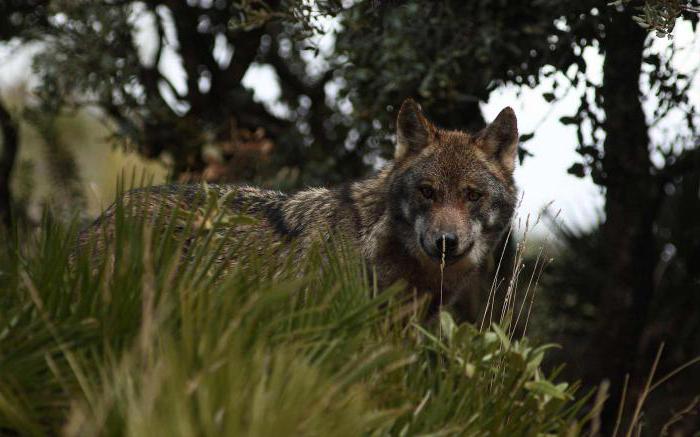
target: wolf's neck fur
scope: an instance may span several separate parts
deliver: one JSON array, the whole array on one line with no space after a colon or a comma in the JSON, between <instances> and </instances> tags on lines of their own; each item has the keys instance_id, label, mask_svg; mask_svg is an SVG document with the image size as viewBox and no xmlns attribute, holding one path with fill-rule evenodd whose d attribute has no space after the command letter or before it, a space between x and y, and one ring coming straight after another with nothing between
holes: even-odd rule
<instances>
[{"instance_id":1,"label":"wolf's neck fur","mask_svg":"<svg viewBox=\"0 0 700 437\"><path fill-rule=\"evenodd\" d=\"M285 224L294 234L311 241L330 232L337 234L355 247L369 261L375 261L378 248L386 239L388 228L387 194L388 180L391 176L392 163L373 176L335 188L312 188L300 191L286 198L278 208L283 212Z\"/></svg>"},{"instance_id":2,"label":"wolf's neck fur","mask_svg":"<svg viewBox=\"0 0 700 437\"><path fill-rule=\"evenodd\" d=\"M358 244L364 257L374 262L379 254L381 244L386 242L386 238L390 227L390 218L387 201L389 182L393 168L393 163L389 163L380 172L370 177L350 184L349 189L352 202L347 207L355 210L347 212L356 216L356 234L359 240Z\"/></svg>"}]
</instances>

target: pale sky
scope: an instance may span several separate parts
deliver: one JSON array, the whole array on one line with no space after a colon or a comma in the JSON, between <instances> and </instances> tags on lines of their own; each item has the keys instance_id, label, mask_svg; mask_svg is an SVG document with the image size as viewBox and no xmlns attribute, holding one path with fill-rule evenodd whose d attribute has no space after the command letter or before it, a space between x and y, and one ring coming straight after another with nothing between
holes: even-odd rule
<instances>
[{"instance_id":1,"label":"pale sky","mask_svg":"<svg viewBox=\"0 0 700 437\"><path fill-rule=\"evenodd\" d=\"M558 121L561 116L574 114L579 103L582 88L569 90L565 97L554 103L546 103L541 94L551 90L551 82L546 81L535 89L519 88L512 86L500 88L493 92L488 103L481 106L487 121L494 118L503 107L510 106L516 111L520 133L534 132L536 136L524 145L535 156L526 158L524 164L517 168L515 175L523 196L520 214L536 216L544 205L553 202L552 209L560 211L560 217L565 223L587 227L591 225L601 216L604 202L603 195L588 177L581 179L567 174L566 169L580 158L575 151L577 143L574 127L564 126ZM676 55L675 67L689 74L700 69L700 32L693 33L688 22L679 22L674 31L674 40L656 38L652 50L661 54L673 43L679 48ZM24 80L30 76L30 64L27 50L16 50L0 44L0 89ZM255 98L277 111L274 103L280 92L273 69L264 65L253 65L243 79L244 85L254 90ZM166 47L160 67L178 89L185 90L184 73L179 58L172 49ZM602 57L595 48L587 48L584 52L589 80L599 84L602 76ZM142 29L138 36L141 46L143 59L149 59L154 47L148 36L150 24L146 19L138 21ZM679 114L672 114L669 118L650 131L653 139L660 139L667 130L672 132L678 126ZM696 75L691 90L690 99L700 104L700 75ZM332 51L332 37L327 36L318 40L322 53ZM230 48L217 43L218 57L224 60L231 55ZM653 95L648 95L644 104L648 116L656 104ZM311 69L322 67L323 57L311 61ZM563 94L564 89L558 89L557 96Z\"/></svg>"}]
</instances>

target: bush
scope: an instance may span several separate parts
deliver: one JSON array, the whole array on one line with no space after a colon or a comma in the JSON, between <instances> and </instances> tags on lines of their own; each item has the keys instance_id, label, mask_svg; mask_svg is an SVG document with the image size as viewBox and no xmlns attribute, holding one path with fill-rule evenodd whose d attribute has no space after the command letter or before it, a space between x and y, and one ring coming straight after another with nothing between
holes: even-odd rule
<instances>
[{"instance_id":1,"label":"bush","mask_svg":"<svg viewBox=\"0 0 700 437\"><path fill-rule=\"evenodd\" d=\"M539 367L548 346L534 347L495 325L482 331L468 324L457 326L448 313L441 313L438 320L425 322L420 305L398 287L376 293L361 262L341 244L330 244L309 256L304 268L290 267L270 275L255 272L267 262L264 254L249 254L248 266L224 273L218 268L224 239L217 225L195 228L188 219L190 231L199 234L184 258L181 238L174 238L173 226L152 227L121 207L113 243L104 256L96 257L89 250L74 257L76 226L66 226L47 217L37 231L14 230L0 254L0 434L135 435L414 435L418 434L517 435L578 434L583 423L576 417L583 400L574 401L574 388L544 375Z\"/></svg>"}]
</instances>

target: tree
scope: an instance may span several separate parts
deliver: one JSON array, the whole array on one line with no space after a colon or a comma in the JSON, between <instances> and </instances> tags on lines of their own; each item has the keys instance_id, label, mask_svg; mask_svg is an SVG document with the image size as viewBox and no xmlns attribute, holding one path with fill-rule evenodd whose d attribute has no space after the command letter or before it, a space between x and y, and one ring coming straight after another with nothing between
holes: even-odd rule
<instances>
[{"instance_id":1,"label":"tree","mask_svg":"<svg viewBox=\"0 0 700 437\"><path fill-rule=\"evenodd\" d=\"M4 105L0 101L0 127L2 128L3 152L0 158L0 219L7 228L11 227L12 205L12 200L10 188L10 182L18 148L18 128L11 115Z\"/></svg>"},{"instance_id":2,"label":"tree","mask_svg":"<svg viewBox=\"0 0 700 437\"><path fill-rule=\"evenodd\" d=\"M46 109L56 111L89 106L96 106L115 127L115 132L124 145L151 159L167 158L175 177L182 179L238 180L273 176L276 169L285 166L302 173L301 183L317 183L329 177L329 167L339 172L330 174L333 180L357 175L366 169L359 156L343 148L345 128L340 117L330 118L334 111L324 89L333 72L322 71L310 73L302 54L309 46L307 36L318 27L317 16L336 10L339 2L331 0L314 3L275 0L248 2L227 1L191 2L164 0L151 2L131 2L97 3L86 1L57 1L46 40L47 48L36 59L37 70L41 76L41 93ZM282 109L276 112L254 100L252 92L243 85L242 78L255 62L272 66L279 80ZM185 85L179 87L163 70L163 58L167 52L173 53L181 63ZM140 26L153 30L157 44L152 54L144 54L137 36Z\"/></svg>"},{"instance_id":3,"label":"tree","mask_svg":"<svg viewBox=\"0 0 700 437\"><path fill-rule=\"evenodd\" d=\"M659 294L671 289L659 286L658 275L662 251L667 244L700 247L696 229L682 234L694 239L682 242L670 238L667 229L669 210L676 202L669 193L682 190L685 209L696 210L700 200L688 194L692 189L691 177L700 170L697 110L686 94L691 80L671 67L672 54L663 58L648 49L652 39L640 23L666 16L664 27L670 30L678 14L667 7L678 2L626 2L625 7L600 1L571 2L441 2L407 1L377 9L361 5L346 15L344 32L338 40L342 56L349 61L343 75L348 84L347 93L360 120L380 120L364 124L380 138L390 123L391 113L384 110L402 97L417 92L438 121L447 125L478 126L481 122L477 104L488 99L489 91L501 84L535 85L548 75L541 68L548 64L569 75L564 83L554 83L554 91L543 96L550 101L556 99L557 88L566 85L585 88L579 110L561 121L577 127L581 160L569 170L579 176L589 175L606 193L605 219L600 230L598 272L588 272L602 278L600 290L586 288L585 293L596 295L596 321L583 362L588 363L582 375L593 385L605 378L612 379L611 398L605 411L605 423L611 428L626 373L632 375L633 384L641 384L657 346L669 332L655 329L659 322L656 315L673 313L670 306L697 301L679 298L690 289L674 288L680 295L664 301ZM674 112L684 114L685 134L658 145L648 136L652 124ZM585 47L597 47L605 57L601 86L588 81L583 53ZM649 124L642 103L641 78L648 82L652 92L660 100ZM676 348L686 352L675 357L688 358L687 351L700 350L693 340ZM697 277L690 273L680 280L689 287L696 286ZM653 152L663 157L664 164L656 167L650 158ZM672 263L680 267L693 260L678 257ZM691 256L697 249L687 249L682 256ZM697 23L696 15L688 16Z\"/></svg>"},{"instance_id":4,"label":"tree","mask_svg":"<svg viewBox=\"0 0 700 437\"><path fill-rule=\"evenodd\" d=\"M673 340L667 331L654 328L669 321L653 318L658 309L651 307L656 302L661 308L679 303L676 296L659 297L670 289L657 278L664 246L680 243L664 232L663 217L668 215L670 193L680 189L700 167L700 148L695 140L700 126L697 109L688 98L689 78L672 69L670 56L664 60L647 49L652 40L644 29L634 21L635 6L644 7L639 3L630 3L625 7L601 8L598 15L570 16L567 22L579 22L572 30L590 41L596 41L605 57L602 86L592 87L591 99L585 99L573 119L579 132L579 151L585 162L571 169L589 171L595 182L606 189L605 220L601 226L601 246L603 257L603 287L598 291L598 316L586 357L597 365L588 367L586 374L592 380L611 378L613 383L609 405L616 406L620 399L622 381L628 373L636 384L641 384L650 366L651 360L660 342ZM674 110L685 114L686 134L666 139L668 144L654 144L649 135L650 128ZM659 103L649 124L643 107L641 83L647 80ZM683 344L675 343L677 350L699 350L695 341ZM685 209L696 209L700 200L686 195ZM656 151L664 157L664 165L656 167L650 155ZM614 423L615 408L606 409L608 423ZM696 280L691 276L684 277L689 288ZM606 117L596 116L595 106L602 109ZM698 248L700 238L685 242ZM644 73L644 64L654 67L648 75ZM677 289L676 293L687 294L690 289ZM675 263L684 264L687 260L677 259ZM685 353L680 360L691 358Z\"/></svg>"},{"instance_id":5,"label":"tree","mask_svg":"<svg viewBox=\"0 0 700 437\"><path fill-rule=\"evenodd\" d=\"M32 31L45 25L47 21L47 0L9 0L0 4L0 42L7 42L13 40L30 40L37 36ZM10 227L11 222L13 202L10 186L13 171L19 146L19 129L16 121L4 102L0 98L0 129L2 133L2 140L3 148L0 157L0 219L6 227Z\"/></svg>"},{"instance_id":6,"label":"tree","mask_svg":"<svg viewBox=\"0 0 700 437\"><path fill-rule=\"evenodd\" d=\"M635 4L630 0L617 0L610 3L610 6L634 5L638 13L632 17L641 27L656 31L657 36L661 37L666 36L670 37L673 30L678 19L684 15L692 18L693 14L700 14L700 6L697 1L665 0L646 0L641 6L639 3Z\"/></svg>"},{"instance_id":7,"label":"tree","mask_svg":"<svg viewBox=\"0 0 700 437\"><path fill-rule=\"evenodd\" d=\"M343 65L344 95L352 102L356 124L373 141L378 141L392 126L398 102L409 96L418 97L425 108L439 124L477 130L485 124L478 104L488 101L490 92L502 84L536 85L542 65L557 60L561 64L572 57L563 44L554 46L547 38L568 41L566 32L554 26L552 8L557 3L549 1L517 4L505 1L454 1L442 2L408 1L404 2L386 2L385 7L376 7L374 3L361 2L342 15L343 31L338 35L337 50L338 62Z\"/></svg>"}]
</instances>

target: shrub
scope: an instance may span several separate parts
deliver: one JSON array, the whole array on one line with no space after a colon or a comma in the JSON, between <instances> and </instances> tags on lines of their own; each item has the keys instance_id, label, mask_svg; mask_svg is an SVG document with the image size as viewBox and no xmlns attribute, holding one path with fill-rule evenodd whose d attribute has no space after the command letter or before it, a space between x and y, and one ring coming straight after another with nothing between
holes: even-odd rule
<instances>
[{"instance_id":1,"label":"shrub","mask_svg":"<svg viewBox=\"0 0 700 437\"><path fill-rule=\"evenodd\" d=\"M196 226L188 219L189 232L199 234L185 256L171 225L154 228L120 207L114 239L105 256L95 257L89 250L75 256L75 226L65 226L47 216L37 231L16 230L6 238L0 261L0 433L35 435L62 433L69 435L448 435L521 435L578 434L583 423L576 417L583 400L574 400L575 387L553 381L554 375L545 376L539 367L548 346L532 347L526 339L515 340L496 324L482 331L469 324L456 325L445 311L434 321L425 321L421 305L397 286L379 293L374 288L361 261L341 244L330 244L310 256L303 269L291 265L275 274L258 274L267 263L266 254L249 254L248 266L223 273L218 267L224 240L219 220Z\"/></svg>"}]
</instances>

